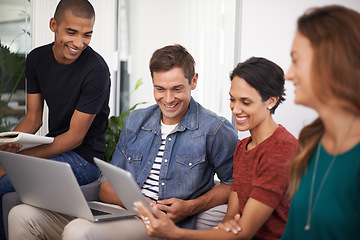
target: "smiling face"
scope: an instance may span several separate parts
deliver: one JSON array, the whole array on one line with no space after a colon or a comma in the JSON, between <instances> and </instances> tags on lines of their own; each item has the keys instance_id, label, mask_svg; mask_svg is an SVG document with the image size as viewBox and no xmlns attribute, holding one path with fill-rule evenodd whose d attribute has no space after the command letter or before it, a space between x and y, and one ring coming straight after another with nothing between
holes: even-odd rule
<instances>
[{"instance_id":1,"label":"smiling face","mask_svg":"<svg viewBox=\"0 0 360 240\"><path fill-rule=\"evenodd\" d=\"M197 80L197 74L195 74L190 84L188 79L186 78L182 69L178 67L174 67L168 71L154 72L153 75L154 97L162 112L162 120L164 124L171 125L179 123L184 114L188 108L190 102L191 96L191 90L194 90L196 88Z\"/></svg>"},{"instance_id":2,"label":"smiling face","mask_svg":"<svg viewBox=\"0 0 360 240\"><path fill-rule=\"evenodd\" d=\"M82 52L89 44L92 36L94 21L94 17L90 19L86 18L77 17L70 11L66 11L65 14L60 23L58 23L53 17L50 21L50 28L55 34L55 39L53 48L53 52L56 60L61 64L69 64L73 62L80 56Z\"/></svg>"},{"instance_id":3,"label":"smiling face","mask_svg":"<svg viewBox=\"0 0 360 240\"><path fill-rule=\"evenodd\" d=\"M232 80L229 95L230 93L230 108L235 118L236 122L236 127L239 131L254 130L260 126L266 119L270 118L270 112L268 108L275 105L276 101L274 98L270 98L266 101L263 102L261 96L257 90L250 85L242 78L235 76Z\"/></svg>"},{"instance_id":4,"label":"smiling face","mask_svg":"<svg viewBox=\"0 0 360 240\"><path fill-rule=\"evenodd\" d=\"M295 96L294 103L314 108L318 101L314 93L313 88L311 82L311 68L312 64L313 52L310 41L304 36L301 33L297 32L294 38L292 46L291 53L292 63L286 75L286 79L293 81L295 88Z\"/></svg>"}]
</instances>

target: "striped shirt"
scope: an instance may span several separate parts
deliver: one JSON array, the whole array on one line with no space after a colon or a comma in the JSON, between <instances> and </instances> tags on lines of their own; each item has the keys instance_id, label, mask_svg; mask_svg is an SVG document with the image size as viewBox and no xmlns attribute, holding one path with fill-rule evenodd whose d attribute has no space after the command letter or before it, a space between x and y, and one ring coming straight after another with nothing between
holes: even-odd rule
<instances>
[{"instance_id":1,"label":"striped shirt","mask_svg":"<svg viewBox=\"0 0 360 240\"><path fill-rule=\"evenodd\" d=\"M144 195L154 201L158 201L159 185L159 179L164 152L165 150L166 138L171 131L173 131L177 125L178 124L172 125L166 125L161 122L161 135L162 139L161 141L161 145L159 149L153 165L151 170L146 180L143 185L141 190Z\"/></svg>"}]
</instances>

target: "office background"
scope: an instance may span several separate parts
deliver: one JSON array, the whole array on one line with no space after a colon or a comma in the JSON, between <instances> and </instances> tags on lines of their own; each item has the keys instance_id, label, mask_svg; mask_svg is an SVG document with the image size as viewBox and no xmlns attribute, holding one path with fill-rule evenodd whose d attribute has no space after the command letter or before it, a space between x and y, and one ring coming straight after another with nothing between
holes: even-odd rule
<instances>
[{"instance_id":1,"label":"office background","mask_svg":"<svg viewBox=\"0 0 360 240\"><path fill-rule=\"evenodd\" d=\"M194 98L204 106L232 121L232 116L229 106L229 97L228 93L230 86L229 74L233 68L239 61L243 61L252 56L265 57L279 64L285 73L291 64L290 50L296 27L296 20L308 7L321 6L331 4L340 4L360 11L360 1L355 0L242 0L99 0L90 0L96 10L96 17L93 36L90 46L102 55L110 67L112 78L112 87L110 105L112 115L118 115L123 104L139 78L143 79L143 85L130 96L130 105L140 102L148 102L142 108L154 103L150 73L148 69L148 63L153 51L168 44L178 43L186 47L196 60L196 70L199 74L199 82L197 88L193 93ZM53 41L54 36L49 27L49 21L59 0L0 0L0 39L4 39L4 27L4 18L16 4L29 14L28 22L30 35L27 51L39 46ZM297 137L302 127L312 121L317 115L313 110L293 104L294 88L291 82L286 82L286 101L278 108L274 117L277 122L283 125ZM46 124L39 134L46 134ZM249 133L239 133L240 138L245 137ZM18 45L24 45L20 41Z\"/></svg>"}]
</instances>

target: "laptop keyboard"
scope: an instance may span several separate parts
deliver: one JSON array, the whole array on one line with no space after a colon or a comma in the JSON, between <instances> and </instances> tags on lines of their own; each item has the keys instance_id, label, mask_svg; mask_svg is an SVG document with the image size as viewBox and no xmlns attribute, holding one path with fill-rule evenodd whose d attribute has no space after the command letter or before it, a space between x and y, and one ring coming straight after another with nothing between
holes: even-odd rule
<instances>
[{"instance_id":1,"label":"laptop keyboard","mask_svg":"<svg viewBox=\"0 0 360 240\"><path fill-rule=\"evenodd\" d=\"M112 214L107 212L106 212L90 208L91 211L94 217L95 216L108 215Z\"/></svg>"}]
</instances>

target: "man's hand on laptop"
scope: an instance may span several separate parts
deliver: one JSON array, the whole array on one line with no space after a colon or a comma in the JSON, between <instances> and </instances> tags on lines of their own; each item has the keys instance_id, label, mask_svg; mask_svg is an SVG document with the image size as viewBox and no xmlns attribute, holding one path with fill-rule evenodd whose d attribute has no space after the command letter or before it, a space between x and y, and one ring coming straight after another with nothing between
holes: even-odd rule
<instances>
[{"instance_id":1,"label":"man's hand on laptop","mask_svg":"<svg viewBox=\"0 0 360 240\"><path fill-rule=\"evenodd\" d=\"M189 201L184 200L175 198L171 198L169 199L161 200L157 201L156 206L161 210L165 212L166 212L167 216L176 223L191 215L193 216L192 211L193 206L191 205Z\"/></svg>"}]
</instances>

